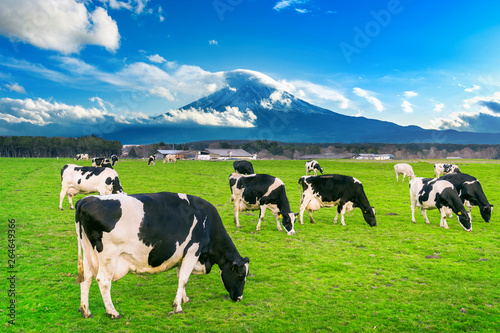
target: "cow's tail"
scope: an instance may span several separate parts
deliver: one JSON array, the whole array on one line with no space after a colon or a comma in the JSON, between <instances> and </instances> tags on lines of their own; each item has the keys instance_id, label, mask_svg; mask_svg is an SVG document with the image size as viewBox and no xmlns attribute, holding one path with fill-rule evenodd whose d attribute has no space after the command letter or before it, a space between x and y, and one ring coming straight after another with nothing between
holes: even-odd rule
<instances>
[{"instance_id":1,"label":"cow's tail","mask_svg":"<svg viewBox=\"0 0 500 333\"><path fill-rule=\"evenodd\" d=\"M79 206L77 202L75 217L75 224L78 243L78 275L76 279L76 283L81 284L84 280L84 267L83 263L82 246L81 224L81 223L78 219L80 208L80 204Z\"/></svg>"},{"instance_id":2,"label":"cow's tail","mask_svg":"<svg viewBox=\"0 0 500 333\"><path fill-rule=\"evenodd\" d=\"M303 176L299 178L298 185L300 195L302 198L302 187L304 180L304 176Z\"/></svg>"}]
</instances>

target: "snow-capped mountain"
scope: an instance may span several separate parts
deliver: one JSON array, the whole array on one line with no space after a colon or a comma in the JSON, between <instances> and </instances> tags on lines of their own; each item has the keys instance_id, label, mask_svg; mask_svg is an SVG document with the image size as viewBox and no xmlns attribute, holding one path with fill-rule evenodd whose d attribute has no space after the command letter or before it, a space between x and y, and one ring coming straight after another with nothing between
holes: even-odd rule
<instances>
[{"instance_id":1,"label":"snow-capped mountain","mask_svg":"<svg viewBox=\"0 0 500 333\"><path fill-rule=\"evenodd\" d=\"M444 131L423 129L417 126L402 126L389 122L359 117L346 116L311 104L287 92L281 84L261 73L247 70L236 70L222 73L228 86L176 110L171 110L163 115L152 119L157 122L156 125L124 130L114 134L113 138L127 143L182 142L205 140L273 140L289 142L338 142L347 143L364 142L407 143L424 142L469 144L474 143L500 143L499 134L462 132L451 130Z\"/></svg>"}]
</instances>

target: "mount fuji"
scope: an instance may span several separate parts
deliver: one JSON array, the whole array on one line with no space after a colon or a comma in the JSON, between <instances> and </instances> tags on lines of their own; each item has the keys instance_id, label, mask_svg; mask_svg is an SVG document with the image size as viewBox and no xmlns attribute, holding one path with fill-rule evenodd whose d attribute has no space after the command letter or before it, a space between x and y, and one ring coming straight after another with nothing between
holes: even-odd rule
<instances>
[{"instance_id":1,"label":"mount fuji","mask_svg":"<svg viewBox=\"0 0 500 333\"><path fill-rule=\"evenodd\" d=\"M236 70L222 73L227 84L224 88L180 108L152 118L147 127L136 125L132 128L124 128L119 131L105 135L105 137L128 143L185 142L208 140L271 140L289 142L389 143L421 143L500 144L500 134L461 132L453 130L427 130L417 126L401 126L394 123L361 117L346 116L311 104L285 91L276 81L261 73L245 70ZM179 119L186 120L179 123Z\"/></svg>"}]
</instances>

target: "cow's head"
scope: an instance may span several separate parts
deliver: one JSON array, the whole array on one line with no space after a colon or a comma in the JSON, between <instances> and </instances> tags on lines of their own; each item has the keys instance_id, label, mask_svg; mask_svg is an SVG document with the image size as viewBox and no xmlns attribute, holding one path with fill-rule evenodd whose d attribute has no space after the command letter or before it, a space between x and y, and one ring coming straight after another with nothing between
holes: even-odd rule
<instances>
[{"instance_id":1,"label":"cow's head","mask_svg":"<svg viewBox=\"0 0 500 333\"><path fill-rule=\"evenodd\" d=\"M375 214L375 210L374 207L370 207L367 209L362 210L365 221L372 227L377 225Z\"/></svg>"},{"instance_id":2,"label":"cow's head","mask_svg":"<svg viewBox=\"0 0 500 333\"><path fill-rule=\"evenodd\" d=\"M323 173L323 168L318 165L318 169L321 173L322 175Z\"/></svg>"},{"instance_id":3,"label":"cow's head","mask_svg":"<svg viewBox=\"0 0 500 333\"><path fill-rule=\"evenodd\" d=\"M293 214L295 213L291 212L287 214L280 214L280 217L282 217L282 224L286 231L288 235L294 235L295 233L294 226L296 218L298 214Z\"/></svg>"},{"instance_id":4,"label":"cow's head","mask_svg":"<svg viewBox=\"0 0 500 333\"><path fill-rule=\"evenodd\" d=\"M465 209L462 210L464 211L461 210L457 212L457 214L459 222L466 231L472 231L472 226L471 221L469 215Z\"/></svg>"},{"instance_id":5,"label":"cow's head","mask_svg":"<svg viewBox=\"0 0 500 333\"><path fill-rule=\"evenodd\" d=\"M493 205L486 205L488 206L480 207L480 212L482 217L485 222L490 222L491 216L493 209Z\"/></svg>"},{"instance_id":6,"label":"cow's head","mask_svg":"<svg viewBox=\"0 0 500 333\"><path fill-rule=\"evenodd\" d=\"M120 183L118 176L114 177L108 177L105 182L111 189L111 193L113 194L117 194L124 193L123 189Z\"/></svg>"},{"instance_id":7,"label":"cow's head","mask_svg":"<svg viewBox=\"0 0 500 333\"><path fill-rule=\"evenodd\" d=\"M229 293L230 297L233 301L240 301L243 296L243 292L246 280L249 273L249 257L241 258L241 257L233 262L227 262L220 267L221 278L226 289Z\"/></svg>"}]
</instances>

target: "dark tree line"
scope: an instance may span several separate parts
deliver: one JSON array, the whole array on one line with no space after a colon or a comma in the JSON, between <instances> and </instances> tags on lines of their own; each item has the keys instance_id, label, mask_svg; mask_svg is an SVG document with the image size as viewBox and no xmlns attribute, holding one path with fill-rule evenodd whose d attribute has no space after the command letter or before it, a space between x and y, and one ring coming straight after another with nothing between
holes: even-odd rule
<instances>
[{"instance_id":1,"label":"dark tree line","mask_svg":"<svg viewBox=\"0 0 500 333\"><path fill-rule=\"evenodd\" d=\"M109 141L94 135L89 136L84 136L77 138L51 137L11 136L0 136L0 157L74 157L79 153L87 154L91 157L101 156L108 157L114 154L121 156L122 144L118 141Z\"/></svg>"}]
</instances>

